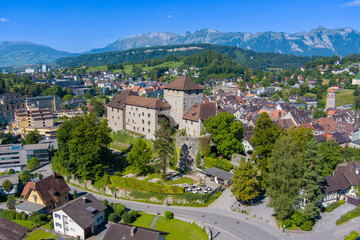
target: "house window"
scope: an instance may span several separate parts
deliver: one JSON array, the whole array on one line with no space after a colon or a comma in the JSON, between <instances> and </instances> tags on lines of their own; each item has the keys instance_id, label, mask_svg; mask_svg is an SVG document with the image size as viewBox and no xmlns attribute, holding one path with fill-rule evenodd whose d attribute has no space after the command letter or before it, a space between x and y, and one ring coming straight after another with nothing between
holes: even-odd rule
<instances>
[{"instance_id":1,"label":"house window","mask_svg":"<svg viewBox=\"0 0 360 240\"><path fill-rule=\"evenodd\" d=\"M34 197L34 201L36 204L37 200L37 196L36 195L32 196Z\"/></svg>"},{"instance_id":2,"label":"house window","mask_svg":"<svg viewBox=\"0 0 360 240\"><path fill-rule=\"evenodd\" d=\"M61 219L61 215L60 215L56 213L54 214L55 218Z\"/></svg>"},{"instance_id":3,"label":"house window","mask_svg":"<svg viewBox=\"0 0 360 240\"><path fill-rule=\"evenodd\" d=\"M56 222L55 225L57 227L58 227L62 228L62 224Z\"/></svg>"}]
</instances>

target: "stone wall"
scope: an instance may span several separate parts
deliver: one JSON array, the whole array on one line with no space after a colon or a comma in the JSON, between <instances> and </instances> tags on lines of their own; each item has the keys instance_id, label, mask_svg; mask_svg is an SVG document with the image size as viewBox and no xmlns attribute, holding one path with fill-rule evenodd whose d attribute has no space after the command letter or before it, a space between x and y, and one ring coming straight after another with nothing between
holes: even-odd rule
<instances>
[{"instance_id":1,"label":"stone wall","mask_svg":"<svg viewBox=\"0 0 360 240\"><path fill-rule=\"evenodd\" d=\"M182 137L176 137L176 143L177 145L180 149L180 153L179 160L183 154L184 155L185 154L181 152L181 149L186 149L187 153L186 154L189 158L193 159L191 166L189 166L189 168L194 169L196 169L196 164L195 162L196 156L199 150L198 145L198 138ZM178 168L181 161L178 161ZM183 146L186 145L186 147Z\"/></svg>"}]
</instances>

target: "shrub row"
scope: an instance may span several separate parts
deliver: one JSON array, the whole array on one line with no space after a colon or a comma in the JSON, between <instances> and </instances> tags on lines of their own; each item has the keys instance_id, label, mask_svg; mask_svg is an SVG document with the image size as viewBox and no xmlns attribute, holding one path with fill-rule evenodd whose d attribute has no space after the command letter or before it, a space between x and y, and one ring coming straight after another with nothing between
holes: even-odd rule
<instances>
[{"instance_id":1,"label":"shrub row","mask_svg":"<svg viewBox=\"0 0 360 240\"><path fill-rule=\"evenodd\" d=\"M345 203L345 201L339 200L339 201L332 203L328 206L325 208L325 212L331 212L340 206Z\"/></svg>"},{"instance_id":2,"label":"shrub row","mask_svg":"<svg viewBox=\"0 0 360 240\"><path fill-rule=\"evenodd\" d=\"M305 218L301 212L297 211L295 211L293 215L289 218L286 219L281 223L287 227L298 227L305 231L310 231L315 223L313 220Z\"/></svg>"},{"instance_id":3,"label":"shrub row","mask_svg":"<svg viewBox=\"0 0 360 240\"><path fill-rule=\"evenodd\" d=\"M214 167L222 169L226 171L229 171L234 168L233 164L232 164L227 160L219 158L204 157L204 163L205 167L209 168Z\"/></svg>"},{"instance_id":4,"label":"shrub row","mask_svg":"<svg viewBox=\"0 0 360 240\"><path fill-rule=\"evenodd\" d=\"M343 215L336 221L336 225L339 225L344 223L352 219L360 216L360 206L359 206L354 209L355 210L350 211Z\"/></svg>"},{"instance_id":5,"label":"shrub row","mask_svg":"<svg viewBox=\"0 0 360 240\"><path fill-rule=\"evenodd\" d=\"M181 194L184 192L184 188L175 186L164 185L157 183L150 183L146 181L143 181L132 178L125 178L117 176L111 176L110 178L110 182L112 186L120 188L133 190L149 192L164 194L173 194L171 195Z\"/></svg>"}]
</instances>

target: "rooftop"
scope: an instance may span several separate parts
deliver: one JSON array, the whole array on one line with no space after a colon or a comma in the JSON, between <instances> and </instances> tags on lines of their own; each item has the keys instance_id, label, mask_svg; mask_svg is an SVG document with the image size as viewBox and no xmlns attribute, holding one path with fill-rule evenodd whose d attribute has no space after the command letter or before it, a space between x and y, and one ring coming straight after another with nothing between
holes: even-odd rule
<instances>
[{"instance_id":1,"label":"rooftop","mask_svg":"<svg viewBox=\"0 0 360 240\"><path fill-rule=\"evenodd\" d=\"M232 173L228 172L218 168L214 167L212 168L205 169L202 171L206 173L206 174L214 176L222 179L228 181L232 179L233 175Z\"/></svg>"},{"instance_id":2,"label":"rooftop","mask_svg":"<svg viewBox=\"0 0 360 240\"><path fill-rule=\"evenodd\" d=\"M0 218L0 239L3 240L18 240L22 239L25 234L27 233L28 229L12 221L5 218Z\"/></svg>"},{"instance_id":3,"label":"rooftop","mask_svg":"<svg viewBox=\"0 0 360 240\"><path fill-rule=\"evenodd\" d=\"M160 235L167 235L170 233L150 229L146 228L138 227L130 225L119 223L111 223L109 226L107 231L103 239L110 240L120 240L118 239L125 240L157 240ZM133 230L133 234L132 236L132 232Z\"/></svg>"},{"instance_id":4,"label":"rooftop","mask_svg":"<svg viewBox=\"0 0 360 240\"><path fill-rule=\"evenodd\" d=\"M164 89L179 90L184 90L203 90L203 88L202 86L195 83L189 78L185 76L180 76L182 77L179 77L164 87Z\"/></svg>"}]
</instances>

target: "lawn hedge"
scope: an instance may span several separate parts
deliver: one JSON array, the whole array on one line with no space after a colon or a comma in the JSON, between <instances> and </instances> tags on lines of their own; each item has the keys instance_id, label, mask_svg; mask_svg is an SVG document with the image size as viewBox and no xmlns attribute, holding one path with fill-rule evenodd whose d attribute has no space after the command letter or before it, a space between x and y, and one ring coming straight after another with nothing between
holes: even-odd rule
<instances>
[{"instance_id":1,"label":"lawn hedge","mask_svg":"<svg viewBox=\"0 0 360 240\"><path fill-rule=\"evenodd\" d=\"M164 194L168 194L175 195L184 193L184 188L182 187L173 186L165 185L157 183L150 183L145 180L139 180L132 178L127 178L116 176L111 176L110 179L111 185L114 187L133 190L149 192Z\"/></svg>"},{"instance_id":2,"label":"lawn hedge","mask_svg":"<svg viewBox=\"0 0 360 240\"><path fill-rule=\"evenodd\" d=\"M360 216L360 206L357 207L351 211L350 211L343 215L336 221L336 225L339 225L344 223L352 219Z\"/></svg>"}]
</instances>

